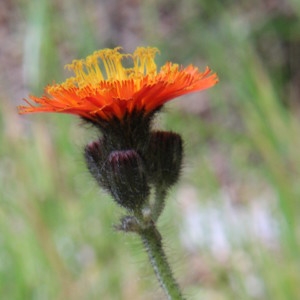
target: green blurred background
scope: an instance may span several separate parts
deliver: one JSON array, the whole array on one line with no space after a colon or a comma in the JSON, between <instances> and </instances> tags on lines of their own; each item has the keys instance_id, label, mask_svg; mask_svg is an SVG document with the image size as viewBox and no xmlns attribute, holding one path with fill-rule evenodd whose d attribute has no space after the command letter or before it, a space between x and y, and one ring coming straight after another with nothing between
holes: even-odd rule
<instances>
[{"instance_id":1,"label":"green blurred background","mask_svg":"<svg viewBox=\"0 0 300 300\"><path fill-rule=\"evenodd\" d=\"M113 227L123 213L96 185L88 173L83 161L82 150L86 143L96 137L96 132L82 125L80 120L72 116L50 114L18 116L16 108L29 93L41 94L44 86L55 81L60 82L70 75L62 67L74 59L82 58L100 48L120 46L129 52L141 45L156 46L162 51L157 60L159 65L169 60L185 65L192 63L203 69L207 64L220 75L220 83L213 89L177 99L166 105L164 112L156 119L156 126L178 132L184 137L186 154L181 181L170 193L165 211L159 223L175 273L188 299L219 300L273 300L300 299L299 217L300 213L300 120L300 2L296 0L223 0L151 0L146 1L130 0L86 0L1 0L0 5L0 140L0 299L164 299L137 237L114 232Z\"/></svg>"}]
</instances>

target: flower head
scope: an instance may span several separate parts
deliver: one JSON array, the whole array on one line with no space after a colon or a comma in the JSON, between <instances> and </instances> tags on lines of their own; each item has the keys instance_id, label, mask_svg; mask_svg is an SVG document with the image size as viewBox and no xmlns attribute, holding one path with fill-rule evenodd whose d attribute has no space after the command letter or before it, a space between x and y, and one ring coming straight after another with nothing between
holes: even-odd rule
<instances>
[{"instance_id":1,"label":"flower head","mask_svg":"<svg viewBox=\"0 0 300 300\"><path fill-rule=\"evenodd\" d=\"M158 49L149 47L145 48L138 47L133 54L120 53L120 48L106 49L95 52L84 60L75 60L65 67L74 71L75 76L68 79L63 83L59 84L49 85L45 88L45 94L41 97L29 96L31 101L25 100L29 106L19 106L19 113L51 112L75 114L95 123L106 121L113 119L122 120L125 115L138 112L146 115L152 113L168 101L176 97L193 92L203 90L211 87L217 83L219 77L207 67L204 72L200 72L197 68L191 65L185 68L173 63L168 62L158 71L154 59ZM132 60L132 66L126 67L122 64L125 60ZM31 102L39 104L35 107Z\"/></svg>"},{"instance_id":2,"label":"flower head","mask_svg":"<svg viewBox=\"0 0 300 300\"><path fill-rule=\"evenodd\" d=\"M129 211L140 214L144 207L149 206L152 187L160 197L165 197L167 191L177 180L180 174L183 151L182 141L180 135L170 132L152 131L151 124L154 115L164 103L176 97L193 92L203 90L214 86L219 79L208 67L202 72L192 65L184 67L168 62L158 70L155 61L155 56L159 49L149 47L145 48L140 47L132 54L125 54L120 52L120 48L99 50L83 60L74 60L67 68L73 71L75 75L61 84L47 85L43 97L30 96L26 106L18 106L21 114L40 112L51 112L75 114L90 122L100 129L100 135L97 140L87 145L84 152L86 162L90 172L99 185L112 195L115 201ZM121 221L123 230L135 228L139 223L133 215ZM164 205L159 203L160 199L153 207L153 219L157 219Z\"/></svg>"}]
</instances>

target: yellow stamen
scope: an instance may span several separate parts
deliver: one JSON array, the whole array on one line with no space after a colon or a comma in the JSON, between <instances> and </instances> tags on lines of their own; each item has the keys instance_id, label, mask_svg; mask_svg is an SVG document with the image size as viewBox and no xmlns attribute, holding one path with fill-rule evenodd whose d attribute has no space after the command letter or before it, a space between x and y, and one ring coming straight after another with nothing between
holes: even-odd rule
<instances>
[{"instance_id":1,"label":"yellow stamen","mask_svg":"<svg viewBox=\"0 0 300 300\"><path fill-rule=\"evenodd\" d=\"M76 85L80 88L84 88L87 86L95 87L99 86L99 82L107 81L110 82L131 79L135 80L137 86L140 86L140 81L145 75L153 77L157 74L157 67L154 60L155 56L159 51L158 49L149 47L145 48L141 47L137 48L133 54L123 54L118 51L122 48L118 47L113 49L106 49L95 52L84 60L75 60L70 64L65 67L74 72L75 76L64 83L64 87L69 87L72 85ZM122 64L122 59L129 56L133 61L133 67L125 68ZM101 71L101 64L103 69Z\"/></svg>"},{"instance_id":2,"label":"yellow stamen","mask_svg":"<svg viewBox=\"0 0 300 300\"><path fill-rule=\"evenodd\" d=\"M148 75L155 76L157 73L157 67L154 60L156 53L159 53L159 49L150 47L145 48L141 47L138 47L133 54L134 70L136 76L140 75L145 76L143 75Z\"/></svg>"}]
</instances>

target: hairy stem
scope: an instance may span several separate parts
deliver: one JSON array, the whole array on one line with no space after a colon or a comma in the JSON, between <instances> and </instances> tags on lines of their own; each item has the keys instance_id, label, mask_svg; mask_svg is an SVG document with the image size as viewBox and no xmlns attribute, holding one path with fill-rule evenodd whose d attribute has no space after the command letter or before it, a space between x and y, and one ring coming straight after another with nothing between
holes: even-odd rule
<instances>
[{"instance_id":1,"label":"hairy stem","mask_svg":"<svg viewBox=\"0 0 300 300\"><path fill-rule=\"evenodd\" d=\"M166 189L158 187L157 187L155 191L155 197L152 209L152 218L155 223L161 214L165 206Z\"/></svg>"},{"instance_id":2,"label":"hairy stem","mask_svg":"<svg viewBox=\"0 0 300 300\"><path fill-rule=\"evenodd\" d=\"M183 300L183 297L169 265L165 254L163 248L161 235L156 228L153 222L147 227L138 232L146 249L151 263L157 278L166 295L169 300Z\"/></svg>"}]
</instances>

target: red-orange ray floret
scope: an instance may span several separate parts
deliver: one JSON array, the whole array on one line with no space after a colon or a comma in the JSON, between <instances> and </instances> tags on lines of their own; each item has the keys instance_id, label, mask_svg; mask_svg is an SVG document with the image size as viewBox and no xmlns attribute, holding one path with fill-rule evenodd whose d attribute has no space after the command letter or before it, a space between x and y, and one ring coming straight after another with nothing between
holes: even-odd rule
<instances>
[{"instance_id":1,"label":"red-orange ray floret","mask_svg":"<svg viewBox=\"0 0 300 300\"><path fill-rule=\"evenodd\" d=\"M98 119L107 120L114 118L122 119L126 113L130 113L134 111L142 111L146 114L153 111L168 101L176 97L193 92L203 90L214 86L218 81L218 76L207 67L204 72L199 72L197 68L191 65L185 68L180 68L177 64L167 63L158 72L154 60L157 48L137 48L133 54L123 54L119 53L120 48L106 49L96 52L84 60L76 60L68 67L75 72L75 76L60 84L45 87L45 94L41 97L29 96L30 100L39 106L34 106L27 99L28 106L20 106L18 111L22 114L40 112L71 113L94 121ZM121 64L124 57L133 59L133 68L126 68Z\"/></svg>"}]
</instances>

